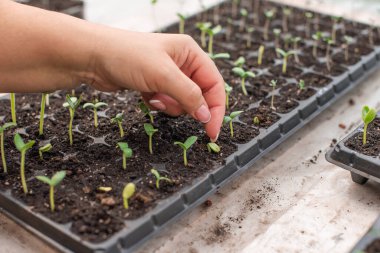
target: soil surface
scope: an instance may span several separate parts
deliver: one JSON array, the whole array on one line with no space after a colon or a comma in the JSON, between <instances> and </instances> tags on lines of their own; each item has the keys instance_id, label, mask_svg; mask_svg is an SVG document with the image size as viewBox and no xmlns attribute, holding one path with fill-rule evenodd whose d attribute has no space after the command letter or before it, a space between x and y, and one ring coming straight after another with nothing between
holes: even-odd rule
<instances>
[{"instance_id":1,"label":"soil surface","mask_svg":"<svg viewBox=\"0 0 380 253\"><path fill-rule=\"evenodd\" d=\"M368 245L364 251L366 253L376 253L380 252L380 239L376 239L374 240Z\"/></svg>"},{"instance_id":2,"label":"soil surface","mask_svg":"<svg viewBox=\"0 0 380 253\"><path fill-rule=\"evenodd\" d=\"M221 147L221 153L209 153L206 146L209 141L201 124L187 116L173 118L161 113L154 113L154 127L159 131L153 135L153 154L149 154L147 137L143 125L150 120L139 110L140 95L134 92L100 93L82 85L74 93L83 97L82 104L96 100L107 102L109 107L99 109L99 128L94 127L94 115L92 111L81 107L76 111L74 122L74 144L69 146L67 129L69 120L69 111L62 107L67 91L60 91L50 94L50 105L46 108L45 131L42 137L38 135L39 114L41 94L16 94L18 127L5 131L5 154L8 166L8 174L0 173L0 187L2 191L10 190L13 196L28 205L30 210L40 213L57 222L66 225L71 231L87 241L102 242L128 225L128 221L142 216L150 211L162 200L190 185L195 180L223 166L227 157L237 151L237 144L246 143L259 135L260 129L269 127L278 122L283 115L297 108L299 102L313 96L321 88L328 86L334 77L347 73L346 63L342 61L342 40L331 46L333 71L327 71L324 62L326 47L321 41L318 46L318 60L310 54L313 41L302 26L306 21L303 11L294 8L292 17L288 22L289 35L302 37L296 48L299 61L293 55L289 57L286 75L282 73L282 57L275 51L273 29L282 27L282 5L265 1L260 4L258 19L252 20L257 15L249 15L246 21L250 25L256 23L254 32L249 34L239 31L240 19L238 10L235 16L234 9L247 8L250 14L254 12L251 1L244 0L235 8L228 2L221 4L217 13L224 29L214 37L214 53L230 53L231 59L219 59L215 61L224 79L233 89L230 95L228 113L239 110L245 111L233 122L234 136L230 136L229 125L223 126L218 142ZM36 144L26 154L26 175L29 191L26 196L22 191L20 177L20 155L13 143L13 137L16 132L21 134L25 140L36 140ZM66 170L67 176L55 190L56 212L50 212L48 201L49 187L35 178L39 175L51 176L59 170ZM200 44L200 32L196 27L197 22L213 21L215 12L211 9L187 19L185 31ZM241 78L232 72L234 62L240 56L247 58L242 67L255 73L256 77L246 79L247 96L242 93ZM313 13L321 17L312 21L310 35L318 31L329 35L332 26L331 17ZM362 152L379 155L379 147L374 141L379 139L377 120L370 126L369 143ZM346 27L345 31L357 41L368 33L370 27L360 24L354 25L350 22L342 20ZM373 50L371 45L365 41L349 46L350 59L359 59ZM191 135L197 136L198 140L187 153L189 164L184 166L182 149L173 142L178 141L184 142ZM136 183L136 192L129 201L129 208L124 210L121 197L123 188L129 182ZM122 153L116 146L119 141L127 142L133 151L133 156L127 160L127 170L122 169ZM10 100L0 100L0 123L10 122ZM277 9L276 13L269 25L268 39L264 35L265 16L261 14L268 9ZM124 112L123 128L126 135L121 139L118 126L110 121L119 112ZM170 178L172 182L161 182L159 190L155 186L155 178L149 171L155 167L162 176ZM75 1L57 1L50 1L50 9L58 10L70 7ZM44 160L39 159L38 148L50 142L54 148L44 155ZM281 34L280 45L285 51L293 50L293 44L285 42L285 34ZM262 65L257 64L258 49L262 44L265 48ZM229 227L222 224L222 228L213 228L215 234L225 234ZM178 33L178 23L165 29L166 33ZM295 84L301 79L305 81L306 89L299 91ZM361 140L359 135L351 142L354 148ZM110 192L100 191L98 187L112 187ZM271 80L278 80L274 90L270 85ZM340 27L336 33L342 37L345 33ZM373 43L378 43L380 39L376 32ZM270 108L272 95L274 95L274 108ZM247 36L250 36L251 46L247 46ZM36 6L41 1L29 1ZM252 121L256 116L259 120L256 124ZM231 16L233 22L227 22Z\"/></svg>"}]
</instances>

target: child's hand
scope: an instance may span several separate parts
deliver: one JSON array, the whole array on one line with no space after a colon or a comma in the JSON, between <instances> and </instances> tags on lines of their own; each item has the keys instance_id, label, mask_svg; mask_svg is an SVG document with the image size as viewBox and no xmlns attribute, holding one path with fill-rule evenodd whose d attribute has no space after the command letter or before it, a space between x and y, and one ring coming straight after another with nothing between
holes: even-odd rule
<instances>
[{"instance_id":1,"label":"child's hand","mask_svg":"<svg viewBox=\"0 0 380 253\"><path fill-rule=\"evenodd\" d=\"M102 38L97 44L93 60L90 65L93 70L94 76L91 84L97 89L107 91L127 88L140 91L146 103L155 109L163 111L171 115L179 115L185 112L205 124L206 132L213 141L217 139L225 112L225 102L224 81L213 62L191 37L184 35L158 34L128 32L114 29L100 29L98 36Z\"/></svg>"}]
</instances>

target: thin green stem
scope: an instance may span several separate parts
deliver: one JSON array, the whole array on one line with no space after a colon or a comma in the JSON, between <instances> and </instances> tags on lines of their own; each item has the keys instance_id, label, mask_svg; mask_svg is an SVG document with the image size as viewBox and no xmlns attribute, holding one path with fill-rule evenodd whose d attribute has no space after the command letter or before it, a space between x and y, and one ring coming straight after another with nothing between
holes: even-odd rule
<instances>
[{"instance_id":1,"label":"thin green stem","mask_svg":"<svg viewBox=\"0 0 380 253\"><path fill-rule=\"evenodd\" d=\"M184 34L185 21L181 19L179 25L179 32L180 34Z\"/></svg>"},{"instance_id":2,"label":"thin green stem","mask_svg":"<svg viewBox=\"0 0 380 253\"><path fill-rule=\"evenodd\" d=\"M274 109L275 109L274 104L274 94L275 86L273 86L272 94L271 103L271 108Z\"/></svg>"},{"instance_id":3,"label":"thin green stem","mask_svg":"<svg viewBox=\"0 0 380 253\"><path fill-rule=\"evenodd\" d=\"M11 107L11 112L12 122L17 124L16 112L16 108L15 93L10 93Z\"/></svg>"},{"instance_id":4,"label":"thin green stem","mask_svg":"<svg viewBox=\"0 0 380 253\"><path fill-rule=\"evenodd\" d=\"M118 124L120 132L121 139L123 136L124 138L124 131L122 126L122 122L120 121L119 120Z\"/></svg>"},{"instance_id":5,"label":"thin green stem","mask_svg":"<svg viewBox=\"0 0 380 253\"><path fill-rule=\"evenodd\" d=\"M150 154L153 154L152 143L152 135L149 135L149 150Z\"/></svg>"},{"instance_id":6,"label":"thin green stem","mask_svg":"<svg viewBox=\"0 0 380 253\"><path fill-rule=\"evenodd\" d=\"M0 139L1 153L3 168L4 173L7 173L7 166L5 157L4 142L4 133L3 131L0 135Z\"/></svg>"},{"instance_id":7,"label":"thin green stem","mask_svg":"<svg viewBox=\"0 0 380 253\"><path fill-rule=\"evenodd\" d=\"M52 212L54 212L55 208L54 193L54 186L50 186L50 192L49 190L50 194L49 193L50 197L50 207Z\"/></svg>"},{"instance_id":8,"label":"thin green stem","mask_svg":"<svg viewBox=\"0 0 380 253\"><path fill-rule=\"evenodd\" d=\"M230 129L230 133L232 139L234 135L233 125L232 122L232 119L229 123Z\"/></svg>"},{"instance_id":9,"label":"thin green stem","mask_svg":"<svg viewBox=\"0 0 380 253\"><path fill-rule=\"evenodd\" d=\"M96 129L98 126L98 120L97 109L94 108L94 123Z\"/></svg>"},{"instance_id":10,"label":"thin green stem","mask_svg":"<svg viewBox=\"0 0 380 253\"><path fill-rule=\"evenodd\" d=\"M206 46L206 31L201 31L201 44L202 48L205 48Z\"/></svg>"},{"instance_id":11,"label":"thin green stem","mask_svg":"<svg viewBox=\"0 0 380 253\"><path fill-rule=\"evenodd\" d=\"M70 110L70 115L69 130L69 138L70 144L72 147L73 143L73 137L72 128L74 116L74 113L72 109L70 107L69 112Z\"/></svg>"},{"instance_id":12,"label":"thin green stem","mask_svg":"<svg viewBox=\"0 0 380 253\"><path fill-rule=\"evenodd\" d=\"M40 136L43 135L44 129L44 121L45 111L46 99L47 95L48 94L44 93L42 95L41 103L40 116L39 133Z\"/></svg>"},{"instance_id":13,"label":"thin green stem","mask_svg":"<svg viewBox=\"0 0 380 253\"><path fill-rule=\"evenodd\" d=\"M241 81L241 83L243 94L247 96L248 95L245 85L245 79L247 78L243 77Z\"/></svg>"},{"instance_id":14,"label":"thin green stem","mask_svg":"<svg viewBox=\"0 0 380 253\"><path fill-rule=\"evenodd\" d=\"M129 207L128 203L128 199L127 198L123 198L123 204L125 209L128 209Z\"/></svg>"},{"instance_id":15,"label":"thin green stem","mask_svg":"<svg viewBox=\"0 0 380 253\"><path fill-rule=\"evenodd\" d=\"M208 51L211 56L213 53L213 35L210 35L209 38Z\"/></svg>"},{"instance_id":16,"label":"thin green stem","mask_svg":"<svg viewBox=\"0 0 380 253\"><path fill-rule=\"evenodd\" d=\"M127 165L126 164L126 160L127 158L125 154L123 154L123 169L126 170Z\"/></svg>"},{"instance_id":17,"label":"thin green stem","mask_svg":"<svg viewBox=\"0 0 380 253\"><path fill-rule=\"evenodd\" d=\"M367 141L367 130L368 124L364 124L363 137L363 145L366 145Z\"/></svg>"},{"instance_id":18,"label":"thin green stem","mask_svg":"<svg viewBox=\"0 0 380 253\"><path fill-rule=\"evenodd\" d=\"M286 74L287 66L287 56L285 56L283 60L282 73L285 74Z\"/></svg>"},{"instance_id":19,"label":"thin green stem","mask_svg":"<svg viewBox=\"0 0 380 253\"><path fill-rule=\"evenodd\" d=\"M152 114L150 113L148 114L150 119L151 124L154 124L154 118Z\"/></svg>"},{"instance_id":20,"label":"thin green stem","mask_svg":"<svg viewBox=\"0 0 380 253\"><path fill-rule=\"evenodd\" d=\"M21 180L24 193L27 194L28 191L26 182L25 177L25 152L27 151L21 151L21 167L20 172L21 176Z\"/></svg>"},{"instance_id":21,"label":"thin green stem","mask_svg":"<svg viewBox=\"0 0 380 253\"><path fill-rule=\"evenodd\" d=\"M183 151L183 155L184 165L187 166L188 165L187 156L187 151L185 148Z\"/></svg>"},{"instance_id":22,"label":"thin green stem","mask_svg":"<svg viewBox=\"0 0 380 253\"><path fill-rule=\"evenodd\" d=\"M318 44L316 41L313 45L313 49L312 52L314 53L312 53L315 59L316 57L317 59L317 48Z\"/></svg>"},{"instance_id":23,"label":"thin green stem","mask_svg":"<svg viewBox=\"0 0 380 253\"><path fill-rule=\"evenodd\" d=\"M226 97L226 108L229 109L229 95L227 92Z\"/></svg>"}]
</instances>

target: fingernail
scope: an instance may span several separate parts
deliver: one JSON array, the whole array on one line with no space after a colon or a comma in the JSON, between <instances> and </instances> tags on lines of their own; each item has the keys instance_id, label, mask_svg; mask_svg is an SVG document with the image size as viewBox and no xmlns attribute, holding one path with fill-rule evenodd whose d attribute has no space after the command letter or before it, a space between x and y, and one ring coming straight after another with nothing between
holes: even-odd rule
<instances>
[{"instance_id":1,"label":"fingernail","mask_svg":"<svg viewBox=\"0 0 380 253\"><path fill-rule=\"evenodd\" d=\"M165 111L166 109L166 107L164 103L163 103L159 100L150 100L149 103L155 108L161 111Z\"/></svg>"},{"instance_id":2,"label":"fingernail","mask_svg":"<svg viewBox=\"0 0 380 253\"><path fill-rule=\"evenodd\" d=\"M209 109L204 105L202 105L195 113L196 118L203 123L208 123L210 121L211 117L211 115Z\"/></svg>"},{"instance_id":3,"label":"fingernail","mask_svg":"<svg viewBox=\"0 0 380 253\"><path fill-rule=\"evenodd\" d=\"M213 142L214 143L218 140L220 132L219 132L215 138L216 139L210 139L212 143Z\"/></svg>"}]
</instances>

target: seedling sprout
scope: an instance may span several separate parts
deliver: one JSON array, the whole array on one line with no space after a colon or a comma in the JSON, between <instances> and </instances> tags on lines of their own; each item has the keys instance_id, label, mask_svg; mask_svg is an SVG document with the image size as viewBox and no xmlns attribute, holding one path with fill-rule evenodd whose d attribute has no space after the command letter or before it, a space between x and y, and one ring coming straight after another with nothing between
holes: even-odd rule
<instances>
[{"instance_id":1,"label":"seedling sprout","mask_svg":"<svg viewBox=\"0 0 380 253\"><path fill-rule=\"evenodd\" d=\"M309 12L305 12L306 22L306 35L309 39L310 36L311 30L311 22L313 18L313 13Z\"/></svg>"},{"instance_id":2,"label":"seedling sprout","mask_svg":"<svg viewBox=\"0 0 380 253\"><path fill-rule=\"evenodd\" d=\"M371 108L368 106L364 106L362 109L362 119L364 123L363 136L363 145L366 145L367 141L367 129L369 124L375 119L377 114L376 109L372 108Z\"/></svg>"},{"instance_id":3,"label":"seedling sprout","mask_svg":"<svg viewBox=\"0 0 380 253\"><path fill-rule=\"evenodd\" d=\"M248 15L248 13L247 9L243 8L240 11L241 18L240 23L239 31L242 32L244 31L244 28L246 24L246 20Z\"/></svg>"},{"instance_id":4,"label":"seedling sprout","mask_svg":"<svg viewBox=\"0 0 380 253\"><path fill-rule=\"evenodd\" d=\"M261 45L258 50L258 65L260 66L262 65L262 61L265 49L264 45Z\"/></svg>"},{"instance_id":5,"label":"seedling sprout","mask_svg":"<svg viewBox=\"0 0 380 253\"><path fill-rule=\"evenodd\" d=\"M187 166L188 164L187 156L187 152L190 148L197 140L198 138L195 136L191 136L183 143L178 141L174 142L175 145L179 145L183 150L183 157L184 165Z\"/></svg>"},{"instance_id":6,"label":"seedling sprout","mask_svg":"<svg viewBox=\"0 0 380 253\"><path fill-rule=\"evenodd\" d=\"M136 190L136 187L134 183L128 183L124 188L122 194L124 208L127 209L129 208L129 204L128 201L134 194Z\"/></svg>"},{"instance_id":7,"label":"seedling sprout","mask_svg":"<svg viewBox=\"0 0 380 253\"><path fill-rule=\"evenodd\" d=\"M264 26L264 40L268 40L269 39L268 36L270 25L270 23L273 18L275 14L275 9L270 9L272 10L265 11L264 14L266 18Z\"/></svg>"},{"instance_id":8,"label":"seedling sprout","mask_svg":"<svg viewBox=\"0 0 380 253\"><path fill-rule=\"evenodd\" d=\"M66 95L66 102L62 106L69 109L70 117L69 128L68 133L69 131L69 137L70 145L73 145L73 135L72 131L73 121L75 114L76 109L79 107L81 101L81 97L80 96L78 100L76 97L71 97L70 95Z\"/></svg>"},{"instance_id":9,"label":"seedling sprout","mask_svg":"<svg viewBox=\"0 0 380 253\"><path fill-rule=\"evenodd\" d=\"M204 49L206 46L206 34L207 30L213 25L209 22L200 22L196 24L196 26L201 32L201 45Z\"/></svg>"},{"instance_id":10,"label":"seedling sprout","mask_svg":"<svg viewBox=\"0 0 380 253\"><path fill-rule=\"evenodd\" d=\"M284 37L284 47L285 49L289 49L289 46L292 40L292 35L290 34L285 34Z\"/></svg>"},{"instance_id":11,"label":"seedling sprout","mask_svg":"<svg viewBox=\"0 0 380 253\"><path fill-rule=\"evenodd\" d=\"M353 38L349 36L344 36L344 41L346 42L342 45L344 49L344 53L345 61L348 62L349 60L349 43L350 45L353 41Z\"/></svg>"},{"instance_id":12,"label":"seedling sprout","mask_svg":"<svg viewBox=\"0 0 380 253\"><path fill-rule=\"evenodd\" d=\"M284 31L284 32L288 32L288 20L292 13L292 10L289 8L283 8L282 23L282 27Z\"/></svg>"},{"instance_id":13,"label":"seedling sprout","mask_svg":"<svg viewBox=\"0 0 380 253\"><path fill-rule=\"evenodd\" d=\"M55 173L51 179L45 176L36 176L37 179L49 185L50 187L49 193L50 207L52 213L53 211L54 213L55 209L54 188L59 184L60 184L63 179L64 179L66 175L66 171L60 171L56 173Z\"/></svg>"},{"instance_id":14,"label":"seedling sprout","mask_svg":"<svg viewBox=\"0 0 380 253\"><path fill-rule=\"evenodd\" d=\"M230 114L231 115L224 116L223 123L223 124L227 124L228 122L230 130L230 135L232 139L234 135L233 123L233 120L239 115L244 112L242 111L235 111Z\"/></svg>"},{"instance_id":15,"label":"seedling sprout","mask_svg":"<svg viewBox=\"0 0 380 253\"><path fill-rule=\"evenodd\" d=\"M222 27L219 25L212 28L208 28L206 31L209 36L208 52L209 54L213 54L213 42L214 36L222 31Z\"/></svg>"},{"instance_id":16,"label":"seedling sprout","mask_svg":"<svg viewBox=\"0 0 380 253\"><path fill-rule=\"evenodd\" d=\"M128 159L132 157L133 153L133 152L131 148L130 149L127 142L118 142L117 144L120 149L121 150L123 154L122 158L123 162L123 168L125 171L127 167L126 163L127 159L128 157Z\"/></svg>"},{"instance_id":17,"label":"seedling sprout","mask_svg":"<svg viewBox=\"0 0 380 253\"><path fill-rule=\"evenodd\" d=\"M297 85L298 85L297 95L299 95L304 89L305 91L305 84L304 80L300 80Z\"/></svg>"},{"instance_id":18,"label":"seedling sprout","mask_svg":"<svg viewBox=\"0 0 380 253\"><path fill-rule=\"evenodd\" d=\"M256 125L260 125L260 120L258 116L255 116L253 119L253 123Z\"/></svg>"},{"instance_id":19,"label":"seedling sprout","mask_svg":"<svg viewBox=\"0 0 380 253\"><path fill-rule=\"evenodd\" d=\"M7 173L7 166L5 154L4 141L4 132L8 129L14 127L16 127L16 123L11 122L7 122L9 123L6 123L0 127L0 140L1 154L3 169L4 173Z\"/></svg>"},{"instance_id":20,"label":"seedling sprout","mask_svg":"<svg viewBox=\"0 0 380 253\"><path fill-rule=\"evenodd\" d=\"M12 122L16 124L17 124L16 109L16 102L15 93L10 93L11 110L11 114Z\"/></svg>"},{"instance_id":21,"label":"seedling sprout","mask_svg":"<svg viewBox=\"0 0 380 253\"><path fill-rule=\"evenodd\" d=\"M39 155L41 160L43 160L43 153L46 153L51 151L53 147L50 143L47 144L39 148Z\"/></svg>"},{"instance_id":22,"label":"seedling sprout","mask_svg":"<svg viewBox=\"0 0 380 253\"><path fill-rule=\"evenodd\" d=\"M84 109L89 108L93 110L94 116L94 125L96 129L98 126L98 116L97 112L100 107L108 106L108 104L103 102L99 102L97 99L93 102L95 103L85 103L83 106Z\"/></svg>"},{"instance_id":23,"label":"seedling sprout","mask_svg":"<svg viewBox=\"0 0 380 253\"><path fill-rule=\"evenodd\" d=\"M316 31L316 33L312 35L313 40L314 40L312 53L315 59L316 58L318 57L317 50L320 42L323 37L322 33L318 31L317 33Z\"/></svg>"},{"instance_id":24,"label":"seedling sprout","mask_svg":"<svg viewBox=\"0 0 380 253\"><path fill-rule=\"evenodd\" d=\"M293 44L293 49L295 52L295 59L296 63L300 63L299 57L297 51L298 53L298 42L302 41L301 40L301 38L299 37L292 37L291 40Z\"/></svg>"},{"instance_id":25,"label":"seedling sprout","mask_svg":"<svg viewBox=\"0 0 380 253\"><path fill-rule=\"evenodd\" d=\"M325 40L323 41L325 41L327 45L326 50L326 66L329 72L330 70L331 72L331 61L330 57L331 45L335 44L335 41L330 38L331 37L327 37L323 39Z\"/></svg>"},{"instance_id":26,"label":"seedling sprout","mask_svg":"<svg viewBox=\"0 0 380 253\"><path fill-rule=\"evenodd\" d=\"M229 98L231 93L233 89L231 86L226 83L225 84L226 100L226 109L229 109Z\"/></svg>"},{"instance_id":27,"label":"seedling sprout","mask_svg":"<svg viewBox=\"0 0 380 253\"><path fill-rule=\"evenodd\" d=\"M273 93L272 91L271 102L271 108L272 110L276 110L276 108L274 106L274 99L275 95L274 92L276 88L277 84L277 80L271 80L270 85L272 87Z\"/></svg>"},{"instance_id":28,"label":"seedling sprout","mask_svg":"<svg viewBox=\"0 0 380 253\"><path fill-rule=\"evenodd\" d=\"M337 24L340 23L341 19L342 21L342 17L337 16L333 16L332 18L333 22L331 34L331 38L334 42L336 40L336 36Z\"/></svg>"},{"instance_id":29,"label":"seedling sprout","mask_svg":"<svg viewBox=\"0 0 380 253\"><path fill-rule=\"evenodd\" d=\"M245 58L242 56L241 56L234 62L234 66L237 67L238 67L242 68L243 66L246 62Z\"/></svg>"},{"instance_id":30,"label":"seedling sprout","mask_svg":"<svg viewBox=\"0 0 380 253\"><path fill-rule=\"evenodd\" d=\"M247 37L246 46L247 48L251 48L252 44L252 39L253 33L255 30L255 28L253 27L248 27L246 28L247 32Z\"/></svg>"},{"instance_id":31,"label":"seedling sprout","mask_svg":"<svg viewBox=\"0 0 380 253\"><path fill-rule=\"evenodd\" d=\"M153 168L152 167L151 172L154 176L156 179L156 188L159 189L160 183L160 181L167 181L168 183L172 183L174 182L170 179L166 177L161 176L157 170Z\"/></svg>"},{"instance_id":32,"label":"seedling sprout","mask_svg":"<svg viewBox=\"0 0 380 253\"><path fill-rule=\"evenodd\" d=\"M275 46L276 48L280 48L280 39L281 29L279 29L275 28L274 30L273 28L273 33L275 36Z\"/></svg>"},{"instance_id":33,"label":"seedling sprout","mask_svg":"<svg viewBox=\"0 0 380 253\"><path fill-rule=\"evenodd\" d=\"M17 149L21 154L20 170L21 178L22 185L24 193L27 194L28 191L26 182L25 177L25 156L27 151L32 148L35 143L34 139L30 141L26 143L25 144L21 136L17 133L14 137L14 143Z\"/></svg>"},{"instance_id":34,"label":"seedling sprout","mask_svg":"<svg viewBox=\"0 0 380 253\"><path fill-rule=\"evenodd\" d=\"M185 24L186 16L180 13L177 13L177 17L178 16L180 20L179 25L179 32L180 34L184 34L185 32Z\"/></svg>"},{"instance_id":35,"label":"seedling sprout","mask_svg":"<svg viewBox=\"0 0 380 253\"><path fill-rule=\"evenodd\" d=\"M40 114L39 130L39 134L40 136L43 135L44 129L44 121L45 113L45 109L47 102L48 93L42 93Z\"/></svg>"},{"instance_id":36,"label":"seedling sprout","mask_svg":"<svg viewBox=\"0 0 380 253\"><path fill-rule=\"evenodd\" d=\"M207 145L208 152L210 153L214 152L215 153L219 153L221 149L220 146L213 142L209 142Z\"/></svg>"},{"instance_id":37,"label":"seedling sprout","mask_svg":"<svg viewBox=\"0 0 380 253\"><path fill-rule=\"evenodd\" d=\"M123 113L118 113L115 117L111 119L111 123L117 123L118 127L119 127L120 137L123 138L124 136L124 132L122 124L123 118Z\"/></svg>"},{"instance_id":38,"label":"seedling sprout","mask_svg":"<svg viewBox=\"0 0 380 253\"><path fill-rule=\"evenodd\" d=\"M217 54L209 54L209 56L212 60L216 61L214 60L221 59L228 59L230 58L230 54L228 53L219 53Z\"/></svg>"},{"instance_id":39,"label":"seedling sprout","mask_svg":"<svg viewBox=\"0 0 380 253\"><path fill-rule=\"evenodd\" d=\"M278 52L283 58L282 73L285 74L286 74L287 68L287 63L288 57L295 54L296 52L292 50L291 51L287 51L287 52L279 48L276 48L276 52Z\"/></svg>"},{"instance_id":40,"label":"seedling sprout","mask_svg":"<svg viewBox=\"0 0 380 253\"><path fill-rule=\"evenodd\" d=\"M149 108L144 102L140 102L139 105L140 110L144 113L144 116L148 116L150 120L150 121L153 125L154 121L154 118L152 114L150 109Z\"/></svg>"},{"instance_id":41,"label":"seedling sprout","mask_svg":"<svg viewBox=\"0 0 380 253\"><path fill-rule=\"evenodd\" d=\"M233 72L241 78L241 84L242 90L244 95L248 95L245 85L245 82L247 78L254 78L256 76L255 73L254 73L250 71L246 71L242 68L238 67L234 67L232 70Z\"/></svg>"},{"instance_id":42,"label":"seedling sprout","mask_svg":"<svg viewBox=\"0 0 380 253\"><path fill-rule=\"evenodd\" d=\"M158 129L155 129L152 124L146 123L144 125L144 129L149 138L149 150L150 154L153 154L152 139L154 133L158 132Z\"/></svg>"}]
</instances>

